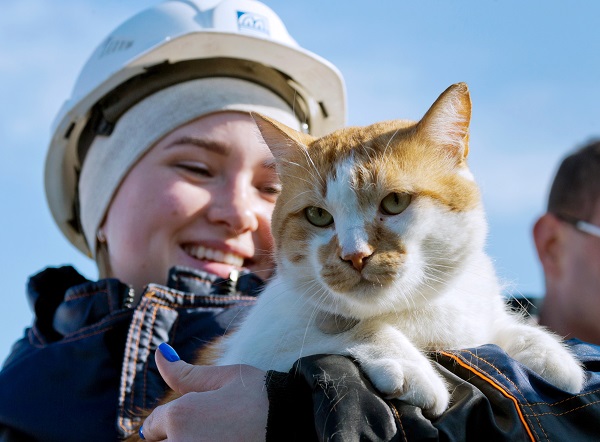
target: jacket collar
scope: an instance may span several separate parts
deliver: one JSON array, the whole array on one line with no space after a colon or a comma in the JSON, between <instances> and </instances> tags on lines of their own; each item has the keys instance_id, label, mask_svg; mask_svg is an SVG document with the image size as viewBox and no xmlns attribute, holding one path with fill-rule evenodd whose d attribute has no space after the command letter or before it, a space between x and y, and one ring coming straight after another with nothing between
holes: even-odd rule
<instances>
[{"instance_id":1,"label":"jacket collar","mask_svg":"<svg viewBox=\"0 0 600 442\"><path fill-rule=\"evenodd\" d=\"M30 278L28 285L28 298L30 305L36 316L36 325L49 341L57 340L86 324L94 323L114 311L132 307L133 295L131 288L118 280L109 278L96 281L90 281L80 274L70 265L57 268L47 268ZM262 290L264 283L260 278L248 272L243 272L236 281L220 278L214 275L191 268L173 267L169 272L165 289L191 293L198 296L226 296L238 292L247 296L255 296ZM103 296L94 296L100 292Z\"/></svg>"}]
</instances>

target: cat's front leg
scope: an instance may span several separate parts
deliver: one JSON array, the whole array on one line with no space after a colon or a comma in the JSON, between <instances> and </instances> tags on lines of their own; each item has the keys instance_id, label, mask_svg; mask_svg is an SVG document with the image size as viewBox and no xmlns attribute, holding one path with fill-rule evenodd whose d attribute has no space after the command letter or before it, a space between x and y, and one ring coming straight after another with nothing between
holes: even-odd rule
<instances>
[{"instance_id":1,"label":"cat's front leg","mask_svg":"<svg viewBox=\"0 0 600 442\"><path fill-rule=\"evenodd\" d=\"M447 409L450 397L446 383L434 369L429 359L419 350L399 331L387 326L382 328L368 330L358 344L354 345L350 350L351 355L358 361L361 367L375 387L388 398L396 398L423 409L425 413L433 417L439 416Z\"/></svg>"},{"instance_id":2,"label":"cat's front leg","mask_svg":"<svg viewBox=\"0 0 600 442\"><path fill-rule=\"evenodd\" d=\"M550 383L561 389L571 393L576 393L580 391L585 379L585 374L581 365L556 335L539 326L521 323L517 318L511 318L500 322L497 333L495 343L501 347L513 358L537 373Z\"/></svg>"}]
</instances>

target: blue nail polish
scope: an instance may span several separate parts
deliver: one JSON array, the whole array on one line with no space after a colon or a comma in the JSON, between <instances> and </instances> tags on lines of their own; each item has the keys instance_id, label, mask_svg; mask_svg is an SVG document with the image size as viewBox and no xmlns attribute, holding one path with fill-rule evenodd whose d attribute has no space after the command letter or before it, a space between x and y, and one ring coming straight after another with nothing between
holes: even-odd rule
<instances>
[{"instance_id":1,"label":"blue nail polish","mask_svg":"<svg viewBox=\"0 0 600 442\"><path fill-rule=\"evenodd\" d=\"M138 432L139 436L142 440L145 440L145 437L143 433L143 427L140 427Z\"/></svg>"},{"instance_id":2,"label":"blue nail polish","mask_svg":"<svg viewBox=\"0 0 600 442\"><path fill-rule=\"evenodd\" d=\"M176 351L168 344L166 343L161 343L158 348L167 361L172 362L174 362L180 360L180 358Z\"/></svg>"}]
</instances>

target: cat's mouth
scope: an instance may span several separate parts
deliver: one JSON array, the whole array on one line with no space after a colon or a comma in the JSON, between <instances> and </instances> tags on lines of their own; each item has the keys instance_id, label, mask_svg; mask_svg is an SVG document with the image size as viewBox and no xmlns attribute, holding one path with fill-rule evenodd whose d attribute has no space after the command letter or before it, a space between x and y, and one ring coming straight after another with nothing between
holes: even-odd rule
<instances>
[{"instance_id":1,"label":"cat's mouth","mask_svg":"<svg viewBox=\"0 0 600 442\"><path fill-rule=\"evenodd\" d=\"M185 252L192 257L198 260L208 261L221 263L233 266L239 268L244 267L245 261L244 257L230 252L225 252L200 245L184 245L182 247Z\"/></svg>"},{"instance_id":2,"label":"cat's mouth","mask_svg":"<svg viewBox=\"0 0 600 442\"><path fill-rule=\"evenodd\" d=\"M334 266L325 266L320 274L329 287L335 291L340 293L349 294L357 292L361 293L381 290L392 285L397 274L397 269L391 270L371 267L358 271L347 266L340 267Z\"/></svg>"}]
</instances>

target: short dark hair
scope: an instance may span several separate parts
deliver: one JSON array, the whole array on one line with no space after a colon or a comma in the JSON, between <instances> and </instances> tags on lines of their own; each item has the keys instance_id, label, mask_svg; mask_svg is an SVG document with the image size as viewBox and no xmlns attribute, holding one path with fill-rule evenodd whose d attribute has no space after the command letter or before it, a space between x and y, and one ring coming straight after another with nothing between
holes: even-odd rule
<instances>
[{"instance_id":1,"label":"short dark hair","mask_svg":"<svg viewBox=\"0 0 600 442\"><path fill-rule=\"evenodd\" d=\"M600 199L600 139L594 139L564 158L557 172L550 191L547 210L551 213L566 215L589 221L593 214L597 203Z\"/></svg>"}]
</instances>

